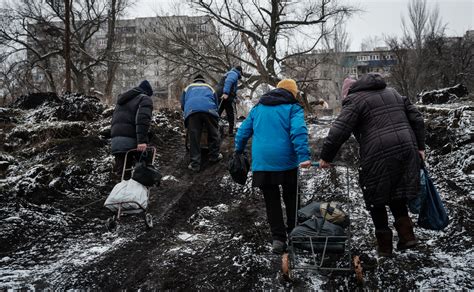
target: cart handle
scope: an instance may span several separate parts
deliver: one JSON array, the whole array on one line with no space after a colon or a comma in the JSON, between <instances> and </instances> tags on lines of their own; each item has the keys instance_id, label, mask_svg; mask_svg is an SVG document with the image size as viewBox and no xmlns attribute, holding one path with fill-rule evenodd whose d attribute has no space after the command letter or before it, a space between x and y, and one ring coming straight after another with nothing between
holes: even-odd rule
<instances>
[{"instance_id":1,"label":"cart handle","mask_svg":"<svg viewBox=\"0 0 474 292\"><path fill-rule=\"evenodd\" d=\"M311 164L311 166L319 168L320 167L320 163L317 161L312 161Z\"/></svg>"},{"instance_id":2,"label":"cart handle","mask_svg":"<svg viewBox=\"0 0 474 292\"><path fill-rule=\"evenodd\" d=\"M127 151L125 155L125 160L122 172L121 182L122 181L124 180L125 171L133 169L133 167L129 169L126 169L127 161L127 156L128 156L130 152L137 151L138 151L137 148L135 148ZM152 146L147 146L145 151L142 152L146 152L149 148L150 149L153 151L152 161L152 165L154 163L156 156L156 147Z\"/></svg>"}]
</instances>

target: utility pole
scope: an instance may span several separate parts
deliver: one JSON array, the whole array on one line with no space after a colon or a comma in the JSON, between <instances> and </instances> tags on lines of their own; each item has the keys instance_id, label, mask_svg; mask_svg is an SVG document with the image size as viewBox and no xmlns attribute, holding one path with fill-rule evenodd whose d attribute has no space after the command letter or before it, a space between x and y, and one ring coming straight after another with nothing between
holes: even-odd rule
<instances>
[{"instance_id":1,"label":"utility pole","mask_svg":"<svg viewBox=\"0 0 474 292\"><path fill-rule=\"evenodd\" d=\"M71 92L71 56L70 35L70 5L72 0L64 0L65 2L65 37L64 48L65 68L65 72L66 92Z\"/></svg>"}]
</instances>

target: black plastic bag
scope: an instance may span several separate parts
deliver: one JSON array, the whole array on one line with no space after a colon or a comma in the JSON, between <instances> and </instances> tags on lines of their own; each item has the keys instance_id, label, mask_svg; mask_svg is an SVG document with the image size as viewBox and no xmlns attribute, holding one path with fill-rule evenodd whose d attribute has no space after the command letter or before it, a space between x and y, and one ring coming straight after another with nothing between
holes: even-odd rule
<instances>
[{"instance_id":1,"label":"black plastic bag","mask_svg":"<svg viewBox=\"0 0 474 292\"><path fill-rule=\"evenodd\" d=\"M426 186L426 197L422 203L418 219L418 225L423 228L433 230L441 230L445 228L449 223L449 219L447 214L443 203L426 169L423 169L424 173L425 180Z\"/></svg>"},{"instance_id":2,"label":"black plastic bag","mask_svg":"<svg viewBox=\"0 0 474 292\"><path fill-rule=\"evenodd\" d=\"M158 170L152 165L148 165L146 161L142 160L138 162L137 162L134 167L132 173L132 179L140 183L145 186L150 187L154 185L159 186L162 176Z\"/></svg>"},{"instance_id":3,"label":"black plastic bag","mask_svg":"<svg viewBox=\"0 0 474 292\"><path fill-rule=\"evenodd\" d=\"M235 152L234 153L229 161L228 168L228 169L233 180L237 183L238 183L244 186L247 179L247 175L250 169L250 163L247 155L245 152L240 154Z\"/></svg>"}]
</instances>

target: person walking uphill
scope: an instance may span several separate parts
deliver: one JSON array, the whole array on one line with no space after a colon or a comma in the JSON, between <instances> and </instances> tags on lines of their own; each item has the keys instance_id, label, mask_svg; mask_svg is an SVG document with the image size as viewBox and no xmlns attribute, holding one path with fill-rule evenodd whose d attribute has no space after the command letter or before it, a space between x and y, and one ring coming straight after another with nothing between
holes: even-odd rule
<instances>
[{"instance_id":1,"label":"person walking uphill","mask_svg":"<svg viewBox=\"0 0 474 292\"><path fill-rule=\"evenodd\" d=\"M115 172L120 176L126 162L126 168L130 168L133 162L139 158L140 152L146 151L148 142L148 135L153 109L153 102L151 98L153 91L148 81L144 80L136 87L124 93L119 96L113 113L111 131L111 147L112 153L115 157ZM126 152L133 149L140 151L127 156L127 161L125 161L125 156ZM128 171L125 175L125 179L129 179L131 174Z\"/></svg>"},{"instance_id":2,"label":"person walking uphill","mask_svg":"<svg viewBox=\"0 0 474 292\"><path fill-rule=\"evenodd\" d=\"M190 163L188 168L196 173L200 170L201 160L201 150L200 145L203 126L206 127L208 135L209 159L212 162L217 162L224 157L219 153L220 143L218 132L218 115L217 111L218 103L217 97L213 89L210 85L206 84L203 76L199 74L194 79L193 83L186 87L181 97L181 107L184 112L185 125L188 129L190 149Z\"/></svg>"},{"instance_id":3,"label":"person walking uphill","mask_svg":"<svg viewBox=\"0 0 474 292\"><path fill-rule=\"evenodd\" d=\"M418 243L413 231L413 225L408 215L407 200L415 197L419 189L421 160L424 159L425 139L423 118L420 112L412 105L407 97L401 96L395 89L387 87L381 75L374 73L370 73L363 76L350 87L348 97L344 99L342 109L340 114L332 126L324 142L320 157L320 165L324 168L329 166L328 162L332 161L341 146L353 132L360 146L360 153L359 182L362 189L365 202L373 220L378 246L378 255L383 256L390 256L392 252L392 232L388 225L388 219L385 205L388 205L395 220L394 225L398 234L398 249L401 250L413 247Z\"/></svg>"},{"instance_id":4,"label":"person walking uphill","mask_svg":"<svg viewBox=\"0 0 474 292\"><path fill-rule=\"evenodd\" d=\"M243 152L249 138L253 135L252 146L252 160L253 186L260 188L264 196L268 222L270 226L273 241L272 248L274 253L283 253L286 249L287 236L295 226L295 204L297 196L297 167L311 167L310 154L308 143L308 130L304 120L304 113L303 108L296 99L298 92L296 82L291 79L284 79L278 83L277 88L268 92L261 97L258 103L251 111L238 130L235 139L235 150L238 154ZM285 228L281 205L281 197L279 185L283 188L283 200L285 204L287 223Z\"/></svg>"},{"instance_id":5,"label":"person walking uphill","mask_svg":"<svg viewBox=\"0 0 474 292\"><path fill-rule=\"evenodd\" d=\"M228 132L231 137L234 135L234 109L233 104L236 97L238 88L237 89L238 81L242 75L242 66L236 66L226 73L218 84L216 92L218 97L223 101L219 108L218 113L220 117L224 110L226 111L227 120L229 124L229 128Z\"/></svg>"}]
</instances>

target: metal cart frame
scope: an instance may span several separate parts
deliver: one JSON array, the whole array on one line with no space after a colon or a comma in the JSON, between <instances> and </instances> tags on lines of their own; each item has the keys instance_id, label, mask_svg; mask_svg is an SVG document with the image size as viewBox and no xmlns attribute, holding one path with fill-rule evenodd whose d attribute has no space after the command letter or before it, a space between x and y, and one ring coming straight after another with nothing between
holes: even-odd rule
<instances>
[{"instance_id":1,"label":"metal cart frame","mask_svg":"<svg viewBox=\"0 0 474 292\"><path fill-rule=\"evenodd\" d=\"M359 256L352 256L352 241L351 224L345 229L347 235L343 236L292 236L289 243L288 250L282 257L282 272L284 277L288 280L292 280L292 270L332 271L349 272L354 271L358 283L363 283L363 275L362 268ZM333 267L325 265L326 256L332 252L328 248L328 243L334 241L344 243L344 250L341 257L347 257L348 264L342 267ZM296 260L299 252L303 250L294 245L303 243L306 244L310 243L311 251L306 251L299 253L302 255L310 255L312 262L309 264L298 264ZM297 184L297 191L295 219L295 226L298 226L298 212L300 199L299 184ZM346 183L347 197L349 196L350 188L349 166L337 165L346 167ZM313 162L311 166L319 168L319 162ZM326 213L323 216L323 222L318 233L320 232L325 221ZM322 251L318 251L315 245L321 246L323 243ZM300 174L300 170L298 170L298 181Z\"/></svg>"},{"instance_id":2,"label":"metal cart frame","mask_svg":"<svg viewBox=\"0 0 474 292\"><path fill-rule=\"evenodd\" d=\"M137 202L133 201L127 201L119 203L118 209L116 214L108 218L106 222L106 226L109 231L115 230L119 222L122 215L125 214L134 214L143 213L143 217L146 227L150 229L153 227L153 216L147 212L147 209ZM124 181L125 173L127 171L133 171L133 164L130 168L126 168L127 164L127 158L130 153L138 151L137 149L131 149L126 152L124 160L124 164L122 172L121 181ZM152 164L154 164L156 156L156 147L152 146L148 146L144 152L149 151L147 150L152 150ZM136 204L140 209L132 209L128 210L123 208L123 204L132 204L130 203ZM147 195L149 199L150 191L147 186Z\"/></svg>"}]
</instances>

